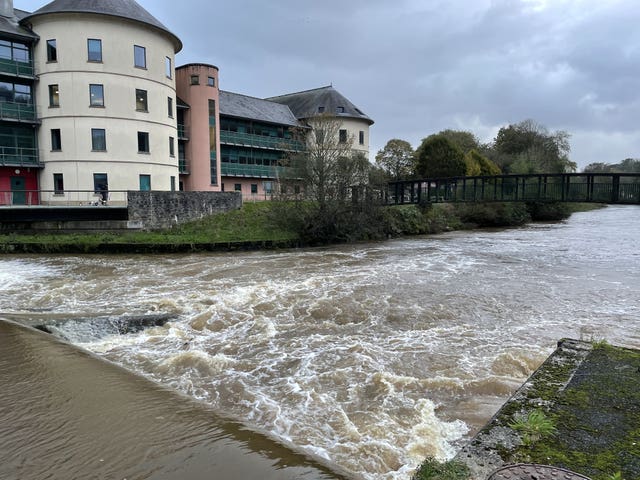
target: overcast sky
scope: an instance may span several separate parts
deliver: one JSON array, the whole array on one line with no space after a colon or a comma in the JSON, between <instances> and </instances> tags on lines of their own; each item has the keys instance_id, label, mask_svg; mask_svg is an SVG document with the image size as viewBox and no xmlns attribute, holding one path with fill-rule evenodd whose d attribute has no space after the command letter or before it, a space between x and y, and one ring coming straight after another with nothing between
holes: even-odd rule
<instances>
[{"instance_id":1,"label":"overcast sky","mask_svg":"<svg viewBox=\"0 0 640 480\"><path fill-rule=\"evenodd\" d=\"M628 157L640 158L640 5L637 0L243 0L223 1L197 0L138 0L140 4L184 41L176 65L193 62L210 63L220 67L220 88L260 98L332 85L376 122L371 131L371 158L392 138L406 139L416 147L423 137L447 128L469 130L488 143L501 127L530 118L553 130L565 130L572 135L572 159L582 168L592 162L616 163ZM37 0L15 0L15 7L32 11L49 2Z\"/></svg>"}]
</instances>

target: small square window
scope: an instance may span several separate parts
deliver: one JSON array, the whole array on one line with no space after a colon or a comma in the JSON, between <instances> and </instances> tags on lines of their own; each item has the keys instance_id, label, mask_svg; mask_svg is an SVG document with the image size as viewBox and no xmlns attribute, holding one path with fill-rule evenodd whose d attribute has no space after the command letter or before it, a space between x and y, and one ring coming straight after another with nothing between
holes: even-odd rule
<instances>
[{"instance_id":1,"label":"small square window","mask_svg":"<svg viewBox=\"0 0 640 480\"><path fill-rule=\"evenodd\" d=\"M106 151L106 133L105 129L91 129L92 139L92 150L97 152L102 151Z\"/></svg>"},{"instance_id":2,"label":"small square window","mask_svg":"<svg viewBox=\"0 0 640 480\"><path fill-rule=\"evenodd\" d=\"M171 157L175 157L175 141L174 137L169 137L169 153Z\"/></svg>"},{"instance_id":3,"label":"small square window","mask_svg":"<svg viewBox=\"0 0 640 480\"><path fill-rule=\"evenodd\" d=\"M253 194L257 194L258 192L258 185L256 184L251 184L251 193Z\"/></svg>"},{"instance_id":4,"label":"small square window","mask_svg":"<svg viewBox=\"0 0 640 480\"><path fill-rule=\"evenodd\" d=\"M138 45L134 45L134 64L136 68L146 69L147 66L146 61L146 48Z\"/></svg>"},{"instance_id":5,"label":"small square window","mask_svg":"<svg viewBox=\"0 0 640 480\"><path fill-rule=\"evenodd\" d=\"M99 84L90 84L90 107L105 107L104 98L104 90L103 85Z\"/></svg>"},{"instance_id":6,"label":"small square window","mask_svg":"<svg viewBox=\"0 0 640 480\"><path fill-rule=\"evenodd\" d=\"M336 113L341 114L341 113L345 113L345 108L342 106L338 106L336 109Z\"/></svg>"},{"instance_id":7,"label":"small square window","mask_svg":"<svg viewBox=\"0 0 640 480\"><path fill-rule=\"evenodd\" d=\"M208 77L208 86L213 87L215 87L215 78L213 77Z\"/></svg>"},{"instance_id":8,"label":"small square window","mask_svg":"<svg viewBox=\"0 0 640 480\"><path fill-rule=\"evenodd\" d=\"M234 187L234 191L241 192L242 190L242 185L240 184L235 184Z\"/></svg>"},{"instance_id":9,"label":"small square window","mask_svg":"<svg viewBox=\"0 0 640 480\"><path fill-rule=\"evenodd\" d=\"M342 143L347 143L347 131L346 129L342 129L340 130L339 131L339 142Z\"/></svg>"},{"instance_id":10,"label":"small square window","mask_svg":"<svg viewBox=\"0 0 640 480\"><path fill-rule=\"evenodd\" d=\"M319 106L318 108L318 112L320 113L324 113L325 111L325 107L323 106Z\"/></svg>"},{"instance_id":11,"label":"small square window","mask_svg":"<svg viewBox=\"0 0 640 480\"><path fill-rule=\"evenodd\" d=\"M140 174L139 177L140 191L151 191L151 176L146 174Z\"/></svg>"},{"instance_id":12,"label":"small square window","mask_svg":"<svg viewBox=\"0 0 640 480\"><path fill-rule=\"evenodd\" d=\"M50 39L52 40L47 40L47 61L50 62L57 62L57 41L54 39Z\"/></svg>"},{"instance_id":13,"label":"small square window","mask_svg":"<svg viewBox=\"0 0 640 480\"><path fill-rule=\"evenodd\" d=\"M48 86L49 94L49 106L52 107L58 107L60 106L59 91L59 85L55 84L53 84Z\"/></svg>"},{"instance_id":14,"label":"small square window","mask_svg":"<svg viewBox=\"0 0 640 480\"><path fill-rule=\"evenodd\" d=\"M150 151L149 140L149 133L147 132L138 132L138 153L149 153Z\"/></svg>"},{"instance_id":15,"label":"small square window","mask_svg":"<svg viewBox=\"0 0 640 480\"><path fill-rule=\"evenodd\" d=\"M139 111L144 112L148 112L148 103L147 92L146 90L136 89L136 110Z\"/></svg>"},{"instance_id":16,"label":"small square window","mask_svg":"<svg viewBox=\"0 0 640 480\"><path fill-rule=\"evenodd\" d=\"M64 194L64 183L63 174L58 173L54 174L53 173L54 189L54 194L56 195L60 195Z\"/></svg>"},{"instance_id":17,"label":"small square window","mask_svg":"<svg viewBox=\"0 0 640 480\"><path fill-rule=\"evenodd\" d=\"M95 62L99 63L102 62L102 41L99 39L88 39L88 62Z\"/></svg>"},{"instance_id":18,"label":"small square window","mask_svg":"<svg viewBox=\"0 0 640 480\"><path fill-rule=\"evenodd\" d=\"M199 75L191 75L190 80L190 84L193 85L199 85L200 83L200 79Z\"/></svg>"},{"instance_id":19,"label":"small square window","mask_svg":"<svg viewBox=\"0 0 640 480\"><path fill-rule=\"evenodd\" d=\"M171 79L173 76L172 60L170 57L166 57L165 62L165 68L166 72L165 73L167 78Z\"/></svg>"},{"instance_id":20,"label":"small square window","mask_svg":"<svg viewBox=\"0 0 640 480\"><path fill-rule=\"evenodd\" d=\"M61 130L59 129L51 129L51 150L54 151L60 151L62 150L61 141Z\"/></svg>"}]
</instances>

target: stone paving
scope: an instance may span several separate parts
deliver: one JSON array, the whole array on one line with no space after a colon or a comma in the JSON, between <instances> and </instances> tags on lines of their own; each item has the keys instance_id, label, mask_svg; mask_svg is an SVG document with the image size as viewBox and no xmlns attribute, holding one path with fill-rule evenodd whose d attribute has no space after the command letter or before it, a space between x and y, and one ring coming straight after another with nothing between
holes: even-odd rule
<instances>
[{"instance_id":1,"label":"stone paving","mask_svg":"<svg viewBox=\"0 0 640 480\"><path fill-rule=\"evenodd\" d=\"M591 480L587 477L561 468L546 466L521 464L519 465L514 465L502 468L491 475L488 480Z\"/></svg>"}]
</instances>

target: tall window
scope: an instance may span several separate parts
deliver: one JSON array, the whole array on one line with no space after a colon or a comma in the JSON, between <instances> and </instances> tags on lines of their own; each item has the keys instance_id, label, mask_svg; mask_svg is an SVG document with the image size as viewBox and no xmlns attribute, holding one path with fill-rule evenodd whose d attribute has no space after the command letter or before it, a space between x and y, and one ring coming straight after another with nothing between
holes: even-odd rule
<instances>
[{"instance_id":1,"label":"tall window","mask_svg":"<svg viewBox=\"0 0 640 480\"><path fill-rule=\"evenodd\" d=\"M63 174L58 173L53 174L54 190L54 194L56 195L60 195L64 194L64 183Z\"/></svg>"},{"instance_id":2,"label":"tall window","mask_svg":"<svg viewBox=\"0 0 640 480\"><path fill-rule=\"evenodd\" d=\"M88 39L88 61L91 62L98 62L98 63L102 62L102 41L99 39Z\"/></svg>"},{"instance_id":3,"label":"tall window","mask_svg":"<svg viewBox=\"0 0 640 480\"><path fill-rule=\"evenodd\" d=\"M105 107L104 98L104 90L103 85L99 84L90 84L90 107Z\"/></svg>"},{"instance_id":4,"label":"tall window","mask_svg":"<svg viewBox=\"0 0 640 480\"><path fill-rule=\"evenodd\" d=\"M47 61L50 62L57 62L57 41L54 39L49 39L51 40L47 40Z\"/></svg>"},{"instance_id":5,"label":"tall window","mask_svg":"<svg viewBox=\"0 0 640 480\"><path fill-rule=\"evenodd\" d=\"M92 139L92 151L106 151L106 133L105 129L91 129Z\"/></svg>"},{"instance_id":6,"label":"tall window","mask_svg":"<svg viewBox=\"0 0 640 480\"><path fill-rule=\"evenodd\" d=\"M138 45L134 45L134 63L135 67L139 68L143 68L143 69L147 67L146 60L146 48Z\"/></svg>"},{"instance_id":7,"label":"tall window","mask_svg":"<svg viewBox=\"0 0 640 480\"><path fill-rule=\"evenodd\" d=\"M151 191L151 176L147 174L140 174L139 177L140 191Z\"/></svg>"},{"instance_id":8,"label":"tall window","mask_svg":"<svg viewBox=\"0 0 640 480\"><path fill-rule=\"evenodd\" d=\"M61 141L61 130L59 129L51 129L51 150L54 151L60 151L62 150Z\"/></svg>"},{"instance_id":9,"label":"tall window","mask_svg":"<svg viewBox=\"0 0 640 480\"><path fill-rule=\"evenodd\" d=\"M365 143L365 133L364 131L360 131L359 134L359 143L360 145L364 145Z\"/></svg>"},{"instance_id":10,"label":"tall window","mask_svg":"<svg viewBox=\"0 0 640 480\"><path fill-rule=\"evenodd\" d=\"M167 105L168 107L168 116L172 119L174 115L173 110L173 99L172 97L168 97Z\"/></svg>"},{"instance_id":11,"label":"tall window","mask_svg":"<svg viewBox=\"0 0 640 480\"><path fill-rule=\"evenodd\" d=\"M342 143L346 143L347 141L347 131L346 129L343 129L339 130L339 142Z\"/></svg>"},{"instance_id":12,"label":"tall window","mask_svg":"<svg viewBox=\"0 0 640 480\"><path fill-rule=\"evenodd\" d=\"M146 90L136 89L136 110L138 111L147 112L148 110L148 105L147 92Z\"/></svg>"},{"instance_id":13,"label":"tall window","mask_svg":"<svg viewBox=\"0 0 640 480\"><path fill-rule=\"evenodd\" d=\"M106 202L108 198L108 175L105 173L93 173L94 185L94 193L101 195L101 199Z\"/></svg>"},{"instance_id":14,"label":"tall window","mask_svg":"<svg viewBox=\"0 0 640 480\"><path fill-rule=\"evenodd\" d=\"M57 84L53 84L48 86L49 92L49 106L52 107L58 107L60 106L59 91L59 87Z\"/></svg>"},{"instance_id":15,"label":"tall window","mask_svg":"<svg viewBox=\"0 0 640 480\"><path fill-rule=\"evenodd\" d=\"M171 157L175 157L175 141L174 137L169 137L169 153Z\"/></svg>"},{"instance_id":16,"label":"tall window","mask_svg":"<svg viewBox=\"0 0 640 480\"><path fill-rule=\"evenodd\" d=\"M213 77L208 77L208 86L213 87L215 87L215 78Z\"/></svg>"},{"instance_id":17,"label":"tall window","mask_svg":"<svg viewBox=\"0 0 640 480\"><path fill-rule=\"evenodd\" d=\"M170 57L166 57L165 62L166 77L168 78L172 78L173 74L172 63L172 61Z\"/></svg>"},{"instance_id":18,"label":"tall window","mask_svg":"<svg viewBox=\"0 0 640 480\"><path fill-rule=\"evenodd\" d=\"M172 192L176 191L176 178L175 176L171 176L170 179L170 189Z\"/></svg>"},{"instance_id":19,"label":"tall window","mask_svg":"<svg viewBox=\"0 0 640 480\"><path fill-rule=\"evenodd\" d=\"M138 152L141 153L149 153L150 151L149 140L149 133L147 132L138 132Z\"/></svg>"}]
</instances>

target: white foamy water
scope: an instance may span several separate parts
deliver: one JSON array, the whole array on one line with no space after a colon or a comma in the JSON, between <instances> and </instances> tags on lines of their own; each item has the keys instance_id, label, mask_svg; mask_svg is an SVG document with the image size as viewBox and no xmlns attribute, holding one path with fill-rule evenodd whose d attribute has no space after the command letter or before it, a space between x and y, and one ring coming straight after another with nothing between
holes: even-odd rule
<instances>
[{"instance_id":1,"label":"white foamy water","mask_svg":"<svg viewBox=\"0 0 640 480\"><path fill-rule=\"evenodd\" d=\"M179 256L54 257L0 258L0 279L9 278L0 291L3 314L28 316L25 311L50 311L58 319L67 316L95 317L165 313L176 315L171 323L136 334L83 340L82 346L126 367L201 400L257 429L265 430L303 450L319 455L365 479L406 479L426 456L450 458L458 446L490 416L551 352L560 338L607 339L613 343L640 348L640 259L635 241L640 237L640 207L612 207L604 210L576 215L567 223L531 226L515 230L463 232L379 243L311 250ZM41 278L39 272L54 272Z\"/></svg>"}]
</instances>

